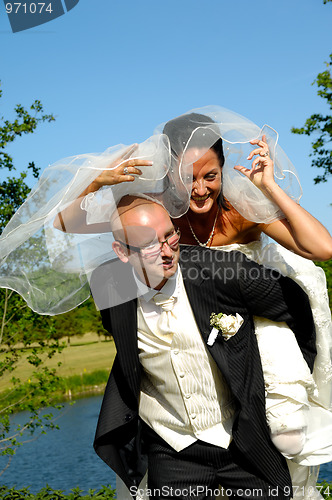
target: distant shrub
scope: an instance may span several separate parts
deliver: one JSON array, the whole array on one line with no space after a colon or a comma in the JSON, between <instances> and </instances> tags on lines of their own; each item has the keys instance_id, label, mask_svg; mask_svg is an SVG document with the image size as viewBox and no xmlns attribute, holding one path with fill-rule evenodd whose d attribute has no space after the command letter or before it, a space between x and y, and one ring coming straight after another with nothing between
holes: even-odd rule
<instances>
[{"instance_id":1,"label":"distant shrub","mask_svg":"<svg viewBox=\"0 0 332 500\"><path fill-rule=\"evenodd\" d=\"M331 500L332 498L332 482L328 482L325 480L321 482L320 481L317 485L317 488L320 494L323 496L324 500Z\"/></svg>"},{"instance_id":2,"label":"distant shrub","mask_svg":"<svg viewBox=\"0 0 332 500\"><path fill-rule=\"evenodd\" d=\"M16 491L15 487L0 486L0 499L3 500L88 500L92 499L99 500L107 500L115 498L115 490L110 488L109 486L104 486L99 490L89 490L87 494L82 495L83 491L78 488L73 488L69 494L65 494L60 490L54 490L48 486L45 487L35 494L30 492L29 488L23 488Z\"/></svg>"},{"instance_id":3,"label":"distant shrub","mask_svg":"<svg viewBox=\"0 0 332 500\"><path fill-rule=\"evenodd\" d=\"M106 383L108 379L109 375L109 371L105 370L97 370L90 373L86 373L84 372L80 375L74 375L67 377L63 379L63 383L64 387L68 390L69 389L73 391L77 390L81 388L101 385Z\"/></svg>"}]
</instances>

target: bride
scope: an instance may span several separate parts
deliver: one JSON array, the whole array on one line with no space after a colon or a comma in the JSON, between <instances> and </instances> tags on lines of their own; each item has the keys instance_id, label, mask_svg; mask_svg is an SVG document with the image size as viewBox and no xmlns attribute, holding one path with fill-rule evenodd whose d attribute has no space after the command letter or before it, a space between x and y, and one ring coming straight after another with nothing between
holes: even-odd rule
<instances>
[{"instance_id":1,"label":"bride","mask_svg":"<svg viewBox=\"0 0 332 500\"><path fill-rule=\"evenodd\" d=\"M162 134L168 138L171 150L171 166L164 184L174 184L177 198L185 198L183 186L190 192L188 212L178 217L175 207L170 207L170 213L177 217L176 223L181 230L181 242L189 244L204 244L208 246L227 245L233 243L247 243L258 240L262 232L286 248L308 259L325 261L332 258L332 238L322 224L304 209L282 189L276 181L276 175L268 144L276 139L272 136L267 140L267 135L249 141L255 148L251 150L246 160L253 160L250 168L234 164L234 168L252 182L243 183L241 177L232 175L229 158L234 152L229 150L236 145L238 150L238 160L242 159L244 154L241 139L247 139L261 131L255 125L236 114L216 107L201 108L205 113L212 108L212 116L221 120L226 113L231 114L233 123L222 123L218 124L208 116L198 112L188 113L166 123L162 128ZM147 172L154 162L142 158L137 150L139 145L133 145L94 179L80 195L76 201L60 214L55 226L67 232L84 233L109 231L109 224L101 225L101 218L96 218L96 223L86 224L86 212L82 208L81 200L106 187L134 181L136 177L143 175L142 166ZM247 203L240 199L243 193L235 188L252 191L256 186L256 193L250 198L251 193L247 193ZM187 167L192 167L192 185L189 190L189 179L183 179ZM227 155L226 162L226 179L223 170L225 159L223 143L221 137L223 137ZM225 200L225 187L222 191L222 174L224 177L223 184L227 184L228 201ZM297 181L294 169L292 173L295 178L288 181L291 189ZM227 138L237 133L237 144ZM282 168L287 171L286 159L281 158ZM265 206L274 208L274 214L263 210ZM272 129L266 128L269 134L273 133ZM257 198L258 189L261 195ZM165 195L161 200L165 202ZM254 214L254 210L260 213Z\"/></svg>"}]
</instances>

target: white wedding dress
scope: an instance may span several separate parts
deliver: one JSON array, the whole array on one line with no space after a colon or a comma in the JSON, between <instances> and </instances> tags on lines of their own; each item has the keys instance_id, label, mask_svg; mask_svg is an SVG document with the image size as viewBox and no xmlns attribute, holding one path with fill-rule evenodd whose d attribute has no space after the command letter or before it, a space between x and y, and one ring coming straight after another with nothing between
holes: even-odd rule
<instances>
[{"instance_id":1,"label":"white wedding dress","mask_svg":"<svg viewBox=\"0 0 332 500\"><path fill-rule=\"evenodd\" d=\"M267 396L272 392L289 398L290 406L294 405L294 385L300 383L306 389L308 402L306 442L301 453L288 462L294 489L294 498L308 499L321 497L315 487L319 470L318 465L332 460L332 362L331 358L332 342L332 326L324 271L312 262L293 253L278 244L272 243L264 246L261 241L255 241L248 244L234 244L213 248L225 251L239 250L249 258L267 267L275 269L294 280L308 294L316 329L316 343L317 353L312 376L303 358L292 331L285 325L272 322L263 318L255 318L255 331L260 352Z\"/></svg>"}]
</instances>

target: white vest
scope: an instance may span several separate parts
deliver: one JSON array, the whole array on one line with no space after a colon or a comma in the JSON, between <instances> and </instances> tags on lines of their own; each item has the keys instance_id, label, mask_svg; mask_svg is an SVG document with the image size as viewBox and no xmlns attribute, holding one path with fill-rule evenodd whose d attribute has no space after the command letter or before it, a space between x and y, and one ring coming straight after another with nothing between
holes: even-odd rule
<instances>
[{"instance_id":1,"label":"white vest","mask_svg":"<svg viewBox=\"0 0 332 500\"><path fill-rule=\"evenodd\" d=\"M143 298L139 299L137 312L138 320L138 338L139 358L144 370L142 378L139 407L139 415L151 428L178 452L198 439L227 449L231 439L234 409L231 393L221 373L206 347L196 324L183 283L181 273L177 272L175 292L167 293L177 298L173 311L177 319L178 327L171 340L160 339L154 333L161 309L151 301L147 302ZM167 282L160 292L165 294L170 286Z\"/></svg>"}]
</instances>

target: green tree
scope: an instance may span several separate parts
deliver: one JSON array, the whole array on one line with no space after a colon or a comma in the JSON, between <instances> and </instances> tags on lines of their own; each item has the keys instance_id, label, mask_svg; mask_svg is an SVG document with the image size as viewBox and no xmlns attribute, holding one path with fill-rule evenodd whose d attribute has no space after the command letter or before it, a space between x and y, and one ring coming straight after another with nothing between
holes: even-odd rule
<instances>
[{"instance_id":1,"label":"green tree","mask_svg":"<svg viewBox=\"0 0 332 500\"><path fill-rule=\"evenodd\" d=\"M97 310L93 299L90 297L89 299L78 307L71 311L63 314L60 314L54 317L55 334L54 338L60 339L67 337L69 345L70 343L70 337L76 335L82 336L87 333L93 332L98 334L99 336L104 335L105 337L110 335L103 327L100 314Z\"/></svg>"},{"instance_id":2,"label":"green tree","mask_svg":"<svg viewBox=\"0 0 332 500\"><path fill-rule=\"evenodd\" d=\"M331 260L323 262L319 261L314 263L324 270L326 276L328 293L329 299L329 304L332 311L332 260Z\"/></svg>"},{"instance_id":3,"label":"green tree","mask_svg":"<svg viewBox=\"0 0 332 500\"><path fill-rule=\"evenodd\" d=\"M332 174L332 152L331 148L332 134L332 78L331 74L332 58L332 54L330 54L330 61L326 63L327 69L323 72L318 74L316 80L312 83L317 85L318 89L317 94L324 99L325 99L331 113L325 115L319 114L312 114L306 121L303 127L299 128L292 127L291 131L296 134L315 135L315 139L312 143L312 151L310 155L312 158L312 166L319 168L322 173L314 178L314 183L327 182L329 174ZM325 3L332 0L324 0Z\"/></svg>"},{"instance_id":4,"label":"green tree","mask_svg":"<svg viewBox=\"0 0 332 500\"><path fill-rule=\"evenodd\" d=\"M40 316L33 312L19 295L8 289L0 289L0 376L10 378L9 389L0 399L0 455L8 455L9 459L8 464L17 447L23 443L25 439L26 432L33 433L38 429L45 433L45 428L53 428L52 415L40 416L40 408L48 406L52 403L52 393L59 384L60 380L55 371L49 369L42 364L44 360L53 356L60 348L58 342L54 340L54 319ZM31 189L26 183L27 172L31 170L34 177L38 179L39 171L33 161L29 163L26 170L18 175L12 175L15 170L13 159L5 150L7 146L20 136L34 132L40 123L54 121L53 115L45 114L41 102L37 100L27 110L21 104L15 107L15 117L13 121L5 120L3 116L0 117L0 169L9 172L10 176L0 182L0 231L2 231L7 223L26 198ZM25 359L33 368L33 374L28 381L22 381L14 377L16 364ZM29 416L24 424L19 426L12 424L10 417L12 413L20 410L28 410ZM0 98L2 93L0 88Z\"/></svg>"}]
</instances>

